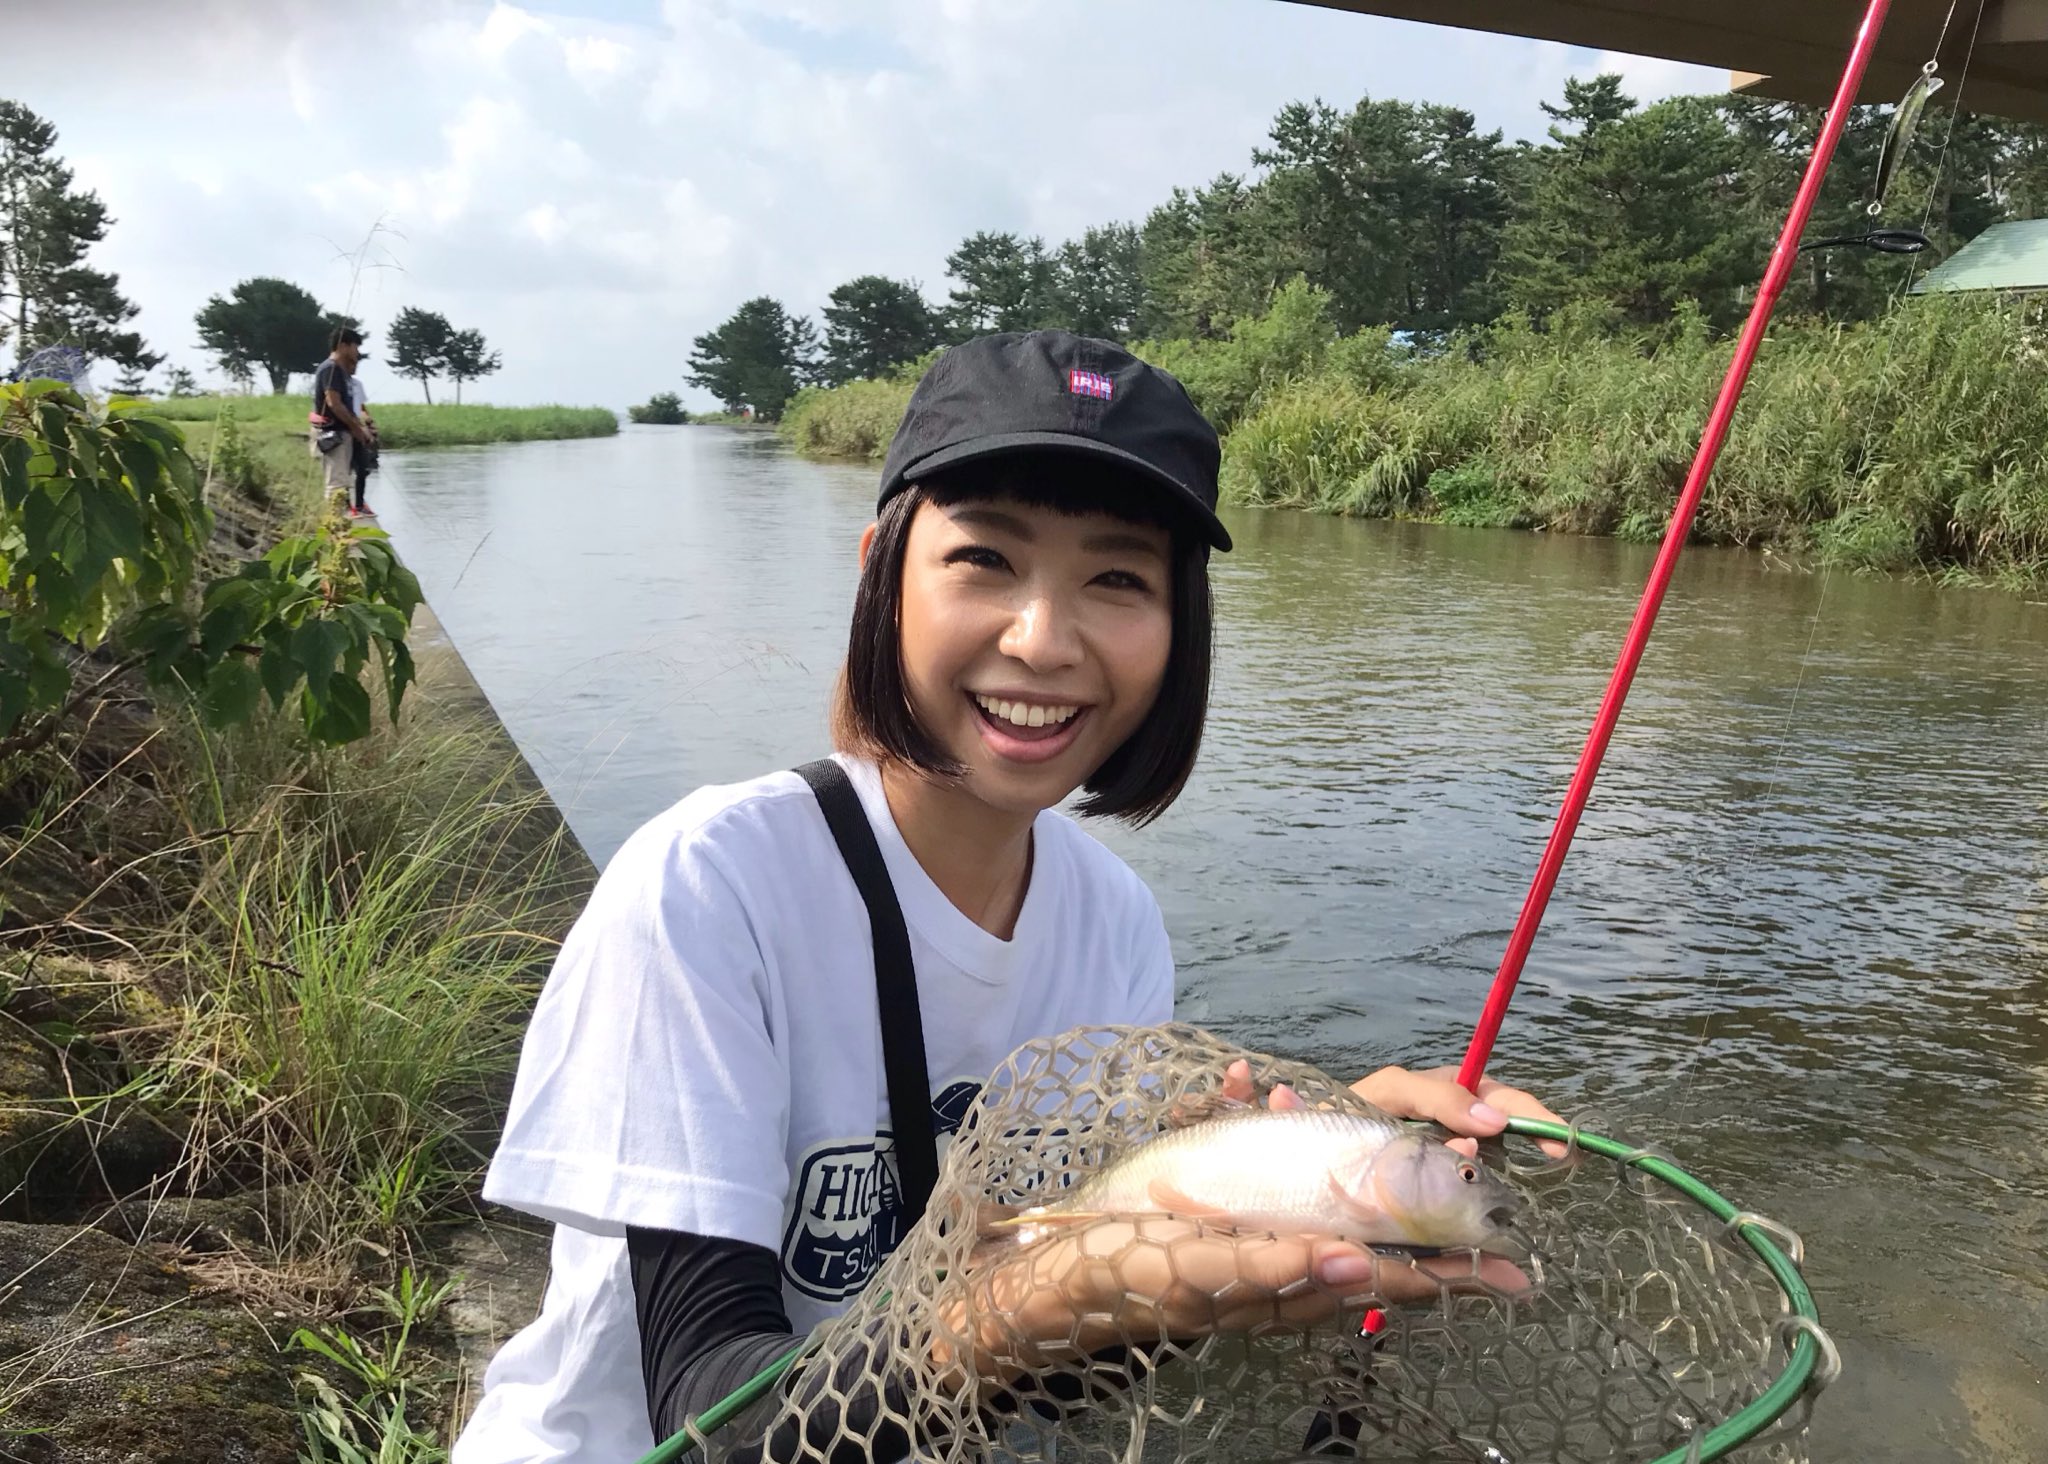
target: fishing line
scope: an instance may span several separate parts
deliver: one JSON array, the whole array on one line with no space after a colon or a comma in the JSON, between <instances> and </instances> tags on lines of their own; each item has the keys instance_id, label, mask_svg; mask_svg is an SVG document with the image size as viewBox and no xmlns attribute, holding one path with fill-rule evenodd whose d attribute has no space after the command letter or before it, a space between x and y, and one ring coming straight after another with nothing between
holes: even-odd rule
<instances>
[{"instance_id":1,"label":"fishing line","mask_svg":"<svg viewBox=\"0 0 2048 1464\"><path fill-rule=\"evenodd\" d=\"M1791 698L1779 728L1778 744L1758 811L1769 810L1777 790L1822 622L1832 568L1824 562L1819 589ZM1697 1039L1684 1051L1673 1079L1676 1090L1670 1098L1674 1116L1681 1116L1692 1103L1699 1059L1711 1037L1711 1025L1720 1010L1719 999L1729 979L1731 963L1723 961L1716 972L1707 978L1707 1002ZM1700 865L1725 894L1739 897L1754 887L1755 860L1764 843L1763 826L1756 818L1746 820L1750 840L1738 853L1736 869L1753 873L1750 881L1720 875Z\"/></svg>"},{"instance_id":2,"label":"fishing line","mask_svg":"<svg viewBox=\"0 0 2048 1464\"><path fill-rule=\"evenodd\" d=\"M1458 1073L1459 1084L1476 1092L1600 767L1692 523L1778 299L1798 257L1798 241L1808 223L1887 14L1890 0L1870 0L1837 88L1701 438L1698 449L1546 846Z\"/></svg>"},{"instance_id":3,"label":"fishing line","mask_svg":"<svg viewBox=\"0 0 2048 1464\"><path fill-rule=\"evenodd\" d=\"M1876 229L1863 236L1823 239L1801 246L1802 251L1844 243L1860 243L1880 250L1917 256L1927 243L1926 232L1946 168L1985 5L1979 0L1962 69L1958 73L1954 98L1918 231ZM1778 734L1778 744L1760 807L1767 810L1776 796L1823 618L1832 566L1824 562L1820 587L1791 697ZM1712 1023L1720 1013L1718 998L1730 975L1726 963L1708 981L1708 1001L1696 1041L1686 1050L1674 1079L1676 1087L1671 1102L1682 1113L1694 1104L1699 1057L1711 1040ZM1752 818L1749 839L1738 854L1736 868L1751 876L1729 878L1706 871L1725 894L1738 895L1753 887L1757 856L1763 845L1762 827ZM1956 0L1952 0L1923 76L1932 75L1956 10ZM1897 309L1914 276L1915 259L1909 263L1891 307ZM1918 239L1914 248L1897 247L1907 239ZM1896 244L1890 236L1903 236Z\"/></svg>"},{"instance_id":4,"label":"fishing line","mask_svg":"<svg viewBox=\"0 0 2048 1464\"><path fill-rule=\"evenodd\" d=\"M1950 115L1928 190L1919 232L1924 236L1931 223L1933 209L1946 173L1953 136L1962 110L1961 104L1973 61L1986 0L1978 0L1965 59L1957 77L1955 94L1950 109ZM1899 287L1892 300L1892 308L1896 309L1908 293L1919 271L1920 260L1916 257L1908 262ZM1955 9L1956 0L1952 1L1929 65L1936 63Z\"/></svg>"}]
</instances>

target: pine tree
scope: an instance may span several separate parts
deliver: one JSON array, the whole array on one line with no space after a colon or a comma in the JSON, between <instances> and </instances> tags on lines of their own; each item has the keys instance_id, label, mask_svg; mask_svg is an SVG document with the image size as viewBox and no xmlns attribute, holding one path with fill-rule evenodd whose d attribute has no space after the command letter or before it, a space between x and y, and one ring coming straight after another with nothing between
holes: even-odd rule
<instances>
[{"instance_id":1,"label":"pine tree","mask_svg":"<svg viewBox=\"0 0 2048 1464\"><path fill-rule=\"evenodd\" d=\"M148 351L140 334L122 328L139 310L120 293L118 276L89 267L84 260L90 248L104 238L113 221L97 194L73 187L73 173L54 152L58 133L53 125L17 103L0 98L0 343L11 341L19 356L44 345L68 344L132 370L152 370L164 357Z\"/></svg>"}]
</instances>

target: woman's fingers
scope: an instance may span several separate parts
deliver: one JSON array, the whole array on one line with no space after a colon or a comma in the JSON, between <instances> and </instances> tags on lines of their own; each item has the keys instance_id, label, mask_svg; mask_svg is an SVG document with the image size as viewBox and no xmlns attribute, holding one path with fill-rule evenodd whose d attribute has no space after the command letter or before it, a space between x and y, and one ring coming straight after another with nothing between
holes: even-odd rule
<instances>
[{"instance_id":1,"label":"woman's fingers","mask_svg":"<svg viewBox=\"0 0 2048 1464\"><path fill-rule=\"evenodd\" d=\"M1250 1104L1257 1100L1257 1089L1248 1060L1238 1059L1226 1068L1221 1089L1222 1096L1233 1101ZM1285 1084L1278 1084L1266 1095L1268 1107L1281 1110L1306 1106L1293 1089Z\"/></svg>"},{"instance_id":2,"label":"woman's fingers","mask_svg":"<svg viewBox=\"0 0 2048 1464\"><path fill-rule=\"evenodd\" d=\"M1457 1083L1455 1067L1447 1066L1419 1072L1397 1067L1384 1068L1353 1085L1353 1092L1396 1116L1431 1120L1461 1136L1484 1137L1502 1132L1510 1115L1561 1122L1562 1118L1526 1091L1483 1078L1477 1098ZM1564 1144L1542 1141L1541 1148L1553 1157L1562 1157L1567 1151Z\"/></svg>"},{"instance_id":3,"label":"woman's fingers","mask_svg":"<svg viewBox=\"0 0 2048 1464\"><path fill-rule=\"evenodd\" d=\"M1249 1062L1244 1059L1238 1059L1226 1068L1222 1088L1223 1096L1236 1102L1251 1103L1256 1095Z\"/></svg>"},{"instance_id":4,"label":"woman's fingers","mask_svg":"<svg viewBox=\"0 0 2048 1464\"><path fill-rule=\"evenodd\" d=\"M1096 1222L1065 1242L1066 1256L1049 1270L1080 1289L1069 1301L1076 1311L1117 1310L1129 1335L1142 1336L1155 1327L1164 1335L1246 1330L1273 1323L1304 1325L1328 1320L1345 1309L1375 1302L1393 1305L1432 1303L1446 1291L1490 1289L1511 1293L1526 1291L1531 1282L1514 1264L1494 1256L1450 1255L1420 1260L1401 1254L1383 1254L1325 1236L1238 1234L1179 1219L1147 1217Z\"/></svg>"}]
</instances>

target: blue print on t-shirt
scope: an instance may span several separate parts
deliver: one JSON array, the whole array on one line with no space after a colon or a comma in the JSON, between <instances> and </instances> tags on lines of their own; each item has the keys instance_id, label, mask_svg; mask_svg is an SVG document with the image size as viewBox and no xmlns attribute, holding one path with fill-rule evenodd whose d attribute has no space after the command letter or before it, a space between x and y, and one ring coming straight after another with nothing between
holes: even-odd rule
<instances>
[{"instance_id":1,"label":"blue print on t-shirt","mask_svg":"<svg viewBox=\"0 0 2048 1464\"><path fill-rule=\"evenodd\" d=\"M907 1228L896 1168L893 1133L882 1131L870 1139L832 1143L813 1148L802 1160L782 1250L782 1266L789 1283L803 1295L836 1302L859 1293L881 1262L900 1243ZM958 1131L981 1086L973 1081L955 1081L932 1100L934 1132L947 1136Z\"/></svg>"}]
</instances>

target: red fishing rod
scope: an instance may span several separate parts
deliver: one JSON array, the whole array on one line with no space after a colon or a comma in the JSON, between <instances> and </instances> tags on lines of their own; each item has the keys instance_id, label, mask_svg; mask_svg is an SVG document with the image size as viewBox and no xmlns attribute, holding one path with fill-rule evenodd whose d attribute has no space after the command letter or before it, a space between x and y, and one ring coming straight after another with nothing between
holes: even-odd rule
<instances>
[{"instance_id":1,"label":"red fishing rod","mask_svg":"<svg viewBox=\"0 0 2048 1464\"><path fill-rule=\"evenodd\" d=\"M1798 256L1798 247L1885 20L1890 0L1870 0L1854 45L1730 365L1597 714L1457 1077L1466 1089L1476 1091L1589 796L1707 482L1724 441L1774 307Z\"/></svg>"}]
</instances>

